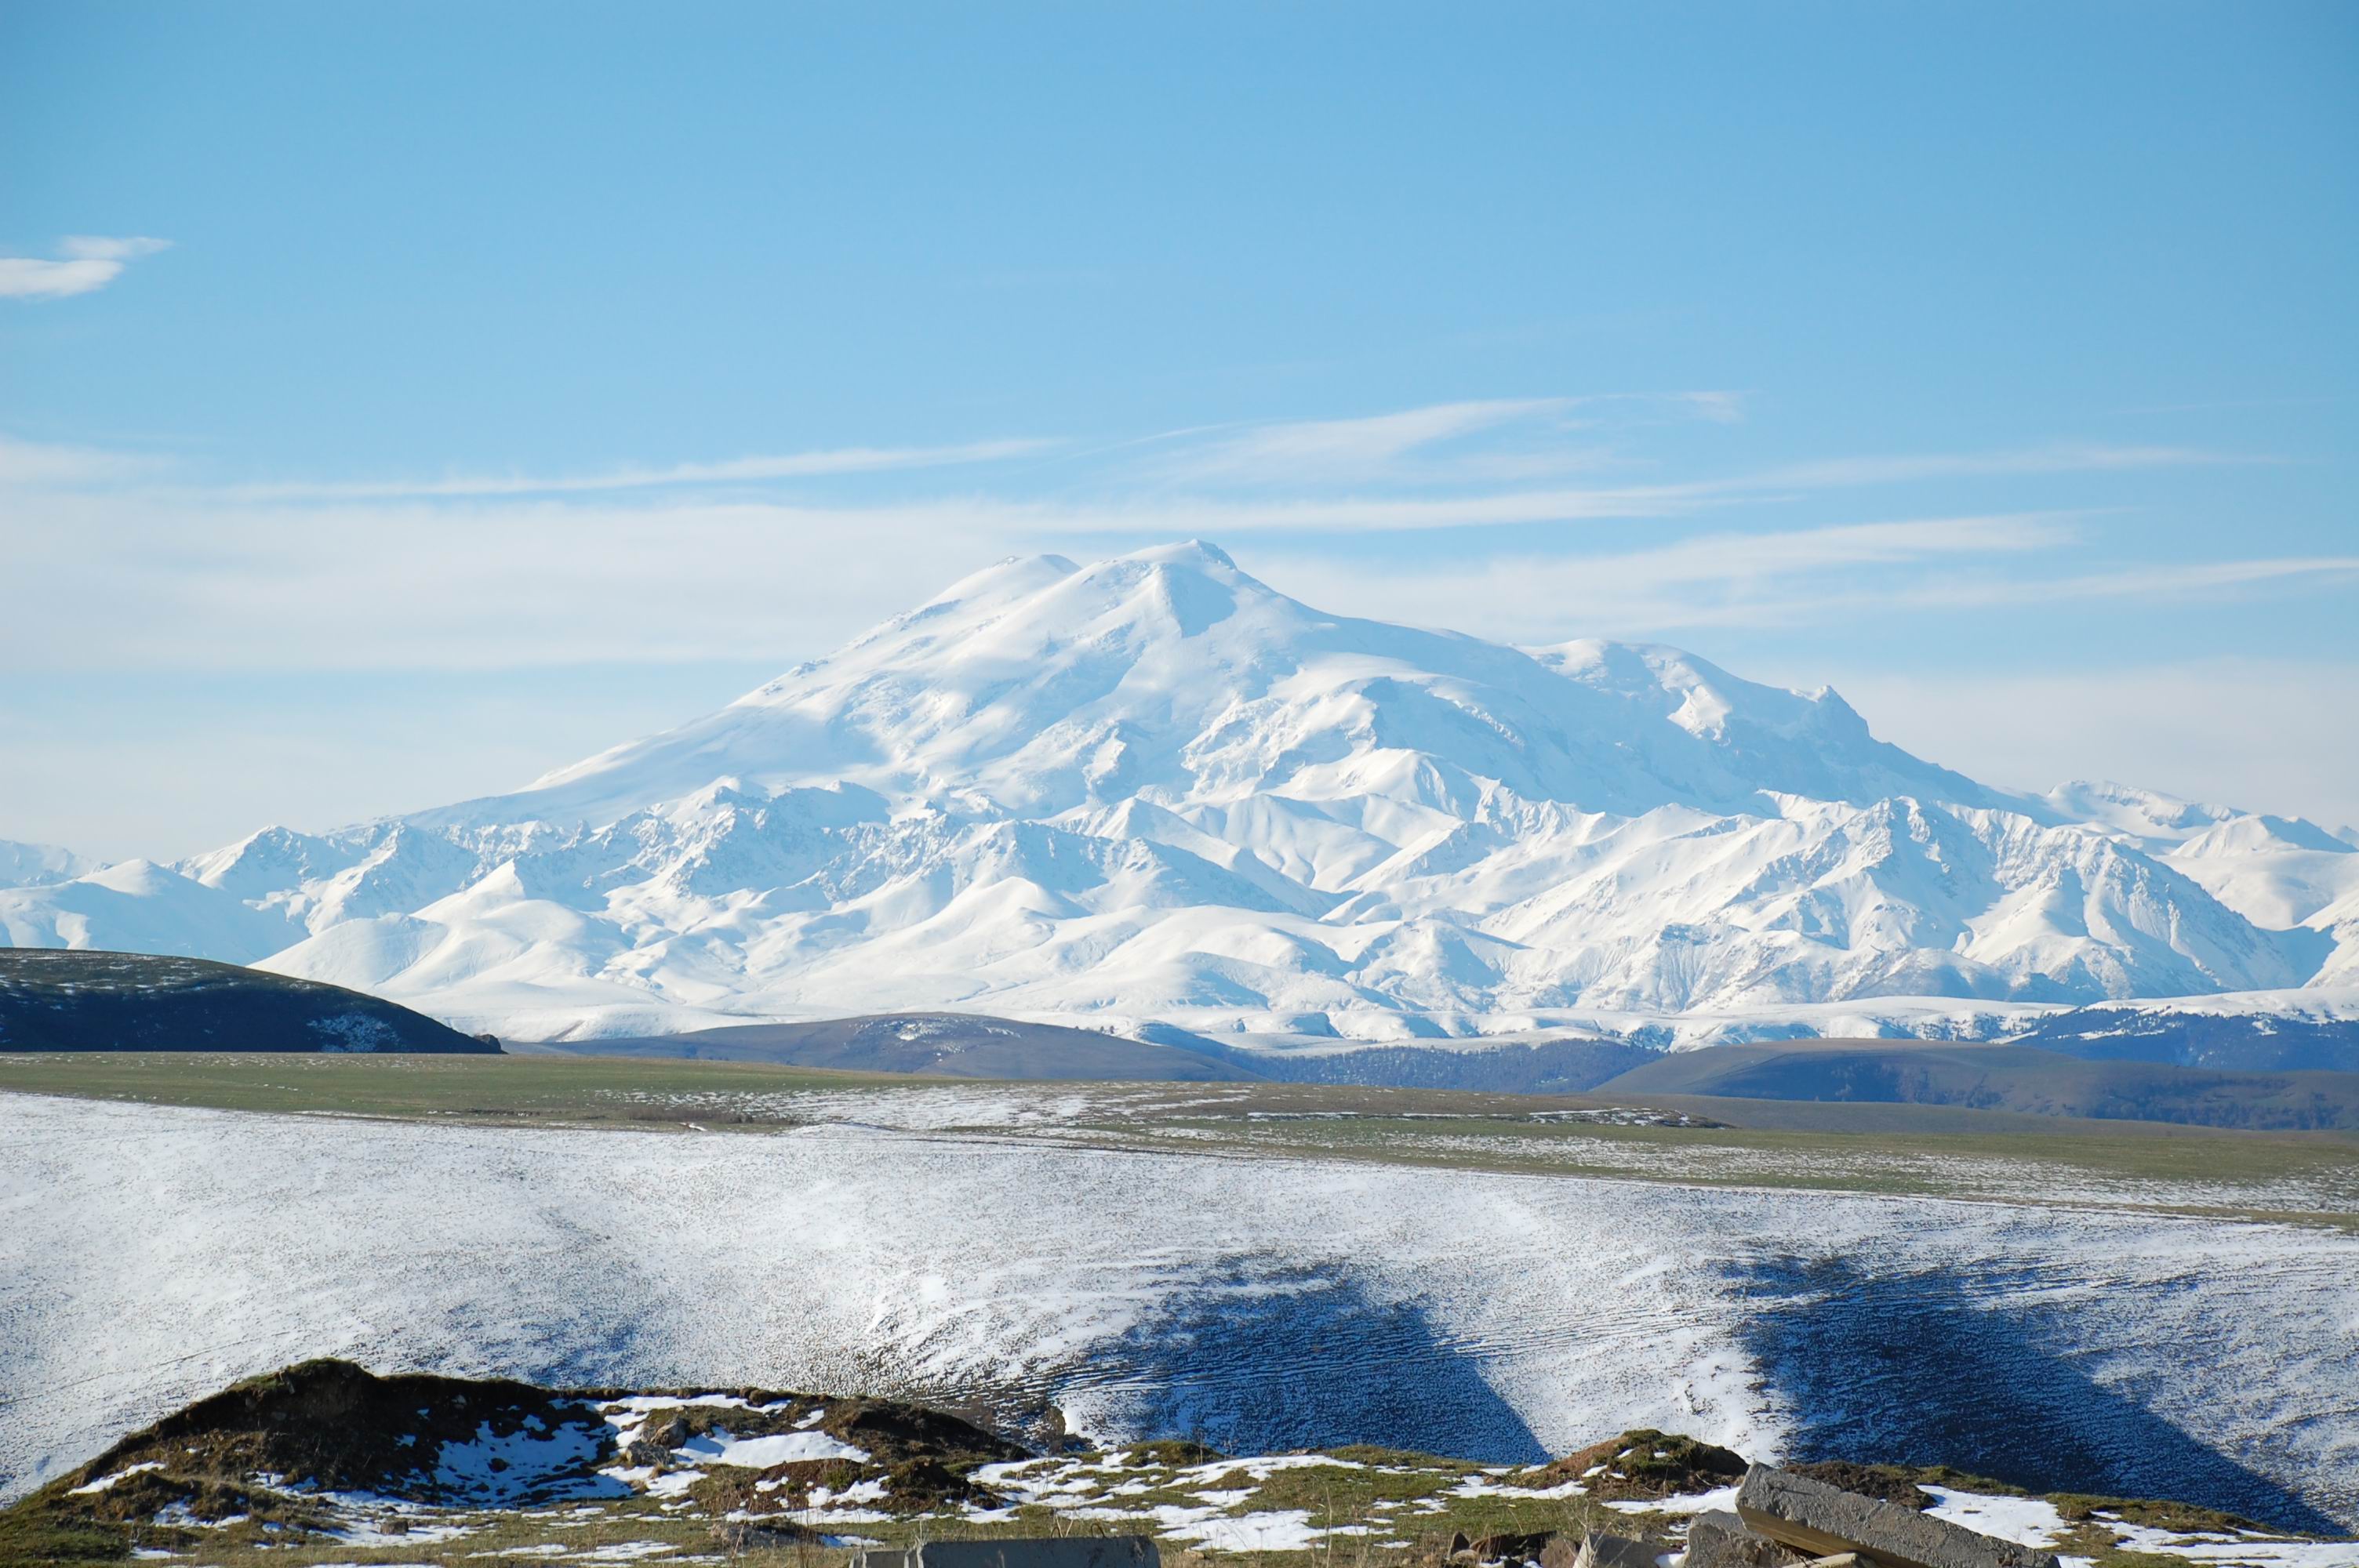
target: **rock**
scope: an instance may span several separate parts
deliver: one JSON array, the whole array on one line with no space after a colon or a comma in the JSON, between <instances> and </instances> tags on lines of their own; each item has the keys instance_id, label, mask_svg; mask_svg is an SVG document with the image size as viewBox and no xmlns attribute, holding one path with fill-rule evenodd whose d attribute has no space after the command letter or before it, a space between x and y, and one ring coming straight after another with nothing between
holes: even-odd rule
<instances>
[{"instance_id":1,"label":"rock","mask_svg":"<svg viewBox=\"0 0 2359 1568\"><path fill-rule=\"evenodd\" d=\"M1769 1466L1756 1465L1746 1472L1735 1509L1745 1528L1819 1558L1861 1552L1886 1568L2060 1568L2054 1553L1982 1534L1895 1504L1863 1497L1827 1484Z\"/></svg>"},{"instance_id":2,"label":"rock","mask_svg":"<svg viewBox=\"0 0 2359 1568\"><path fill-rule=\"evenodd\" d=\"M1657 1568L1657 1561L1666 1549L1660 1543L1621 1537L1592 1530L1585 1533L1581 1546L1573 1560L1573 1568Z\"/></svg>"},{"instance_id":3,"label":"rock","mask_svg":"<svg viewBox=\"0 0 2359 1568\"><path fill-rule=\"evenodd\" d=\"M1684 1568L1787 1568L1804 1555L1766 1535L1749 1530L1735 1513L1714 1509L1695 1516L1690 1524Z\"/></svg>"},{"instance_id":4,"label":"rock","mask_svg":"<svg viewBox=\"0 0 2359 1568\"><path fill-rule=\"evenodd\" d=\"M1556 1539L1556 1532L1544 1530L1534 1532L1499 1532L1473 1540L1463 1550L1476 1563L1521 1563L1539 1560L1549 1543Z\"/></svg>"},{"instance_id":5,"label":"rock","mask_svg":"<svg viewBox=\"0 0 2359 1568\"><path fill-rule=\"evenodd\" d=\"M814 1538L810 1532L790 1525L766 1525L745 1520L724 1520L714 1523L712 1530L716 1541L734 1555L753 1552L780 1550L811 1542Z\"/></svg>"}]
</instances>

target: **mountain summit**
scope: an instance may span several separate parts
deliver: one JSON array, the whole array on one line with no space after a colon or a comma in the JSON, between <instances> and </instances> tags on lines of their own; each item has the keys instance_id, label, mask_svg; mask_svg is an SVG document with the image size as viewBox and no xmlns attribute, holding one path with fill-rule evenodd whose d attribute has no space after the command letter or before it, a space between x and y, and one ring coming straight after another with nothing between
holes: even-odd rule
<instances>
[{"instance_id":1,"label":"mountain summit","mask_svg":"<svg viewBox=\"0 0 2359 1568\"><path fill-rule=\"evenodd\" d=\"M2359 919L2328 898L2310 907L2354 926L2269 925L2242 913L2259 858L2282 849L2333 890L2349 852L2323 835L2220 828L2239 814L2149 804L2125 827L2119 786L2072 786L2038 798L1997 792L1881 741L1839 696L1759 687L1675 649L1586 641L1532 650L1323 612L1269 589L1213 546L1191 541L1083 566L1053 555L1006 559L705 718L558 770L521 791L314 837L277 828L177 867L176 881L223 904L187 917L243 939L263 920L287 937L266 968L364 989L521 1037L696 1025L718 1014L803 1015L940 1007L1350 1034L1434 1033L1542 1021L1567 1008L1657 1014L1913 996L2059 1003L2359 980ZM72 882L0 894L10 937L76 943L98 895L43 927ZM2200 881L2176 858L2183 838L2214 874Z\"/></svg>"}]
</instances>

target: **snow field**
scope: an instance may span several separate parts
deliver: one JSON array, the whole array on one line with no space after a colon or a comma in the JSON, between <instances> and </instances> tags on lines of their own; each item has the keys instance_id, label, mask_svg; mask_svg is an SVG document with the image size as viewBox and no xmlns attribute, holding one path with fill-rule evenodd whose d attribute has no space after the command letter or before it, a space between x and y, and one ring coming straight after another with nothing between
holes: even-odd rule
<instances>
[{"instance_id":1,"label":"snow field","mask_svg":"<svg viewBox=\"0 0 2359 1568\"><path fill-rule=\"evenodd\" d=\"M1106 1440L1217 1431L1232 1452L1384 1440L1506 1462L1559 1453L1634 1425L1679 1431L1770 1457L1828 1420L1826 1384L1782 1364L1763 1322L1819 1323L1859 1292L2024 1345L2038 1376L2077 1379L2134 1433L2178 1432L2339 1519L2359 1517L2359 1238L2334 1230L1986 1204L1502 1175L1393 1166L1079 1149L984 1134L827 1125L774 1136L511 1130L297 1119L0 1095L0 1486L11 1496L83 1459L114 1436L233 1379L311 1356L563 1384L872 1390L1025 1411L1060 1405L1076 1430ZM1930 1390L1962 1369L1925 1367Z\"/></svg>"}]
</instances>

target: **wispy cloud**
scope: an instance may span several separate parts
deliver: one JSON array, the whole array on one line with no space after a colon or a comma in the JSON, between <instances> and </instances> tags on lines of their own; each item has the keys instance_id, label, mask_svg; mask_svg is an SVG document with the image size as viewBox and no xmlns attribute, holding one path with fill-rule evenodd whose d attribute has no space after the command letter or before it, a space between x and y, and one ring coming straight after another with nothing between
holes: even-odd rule
<instances>
[{"instance_id":1,"label":"wispy cloud","mask_svg":"<svg viewBox=\"0 0 2359 1568\"><path fill-rule=\"evenodd\" d=\"M1539 477L1601 466L1614 455L1594 444L1594 434L1615 406L1676 411L1680 416L1729 424L1742 416L1742 395L1725 390L1661 394L1616 394L1451 402L1353 418L1288 421L1170 433L1139 471L1150 479L1190 483L1316 485L1341 482L1465 483ZM1579 433L1588 444L1571 444Z\"/></svg>"},{"instance_id":2,"label":"wispy cloud","mask_svg":"<svg viewBox=\"0 0 2359 1568\"><path fill-rule=\"evenodd\" d=\"M1942 479L2136 470L2162 467L2256 462L2268 460L2185 447L2060 443L2047 446L1991 452L1853 457L1796 463L1774 468L1737 482L1751 488L1789 487L1810 490Z\"/></svg>"},{"instance_id":3,"label":"wispy cloud","mask_svg":"<svg viewBox=\"0 0 2359 1568\"><path fill-rule=\"evenodd\" d=\"M129 261L169 248L170 242L148 237L69 236L60 243L56 258L0 256L0 298L60 298L88 293L103 287L119 276Z\"/></svg>"},{"instance_id":4,"label":"wispy cloud","mask_svg":"<svg viewBox=\"0 0 2359 1568\"><path fill-rule=\"evenodd\" d=\"M1038 439L843 449L585 473L208 487L180 481L160 488L132 457L0 438L0 484L10 488L10 525L0 528L0 664L32 669L64 660L233 667L471 668L808 654L915 600L977 561L1027 549L1101 550L1188 535L1234 541L1280 585L1335 609L1536 641L1579 633L1657 635L1692 626L1777 626L2017 602L2233 593L2353 571L2347 557L2256 557L2180 564L2093 565L2096 512L2023 509L1820 526L1764 526L1749 510L1836 488L2232 460L2189 448L2057 445L1985 452L1851 458L1778 465L1723 478L1650 484L1506 485L1441 494L1379 483L1270 492L1153 483L1129 460L1046 492L1027 484L1033 469L986 466L1062 447ZM1439 405L1381 418L1252 427L1247 450L1309 454L1343 468L1528 420L1567 420L1573 399ZM810 476L948 470L959 464L980 472L919 479L860 499L786 503L751 485ZM1441 541L1447 530L1607 520L1652 524L1643 546L1576 525ZM1438 536L1386 548L1385 564L1344 544L1355 535L1415 531ZM117 613L99 654L83 633L82 607L103 602Z\"/></svg>"},{"instance_id":5,"label":"wispy cloud","mask_svg":"<svg viewBox=\"0 0 2359 1568\"><path fill-rule=\"evenodd\" d=\"M157 465L151 459L103 449L72 445L28 442L0 434L0 487L37 487L66 484L78 485L126 480L155 472Z\"/></svg>"},{"instance_id":6,"label":"wispy cloud","mask_svg":"<svg viewBox=\"0 0 2359 1568\"><path fill-rule=\"evenodd\" d=\"M1078 530L1153 534L1408 532L1562 522L1665 518L1831 491L1940 480L2116 470L2259 460L2195 448L2060 445L1987 452L1847 457L1788 464L1722 478L1659 483L1498 487L1440 496L1393 494L1373 485L1358 494L1300 495L1243 500L1213 493L1180 495L1160 489L1073 514L1068 525Z\"/></svg>"},{"instance_id":7,"label":"wispy cloud","mask_svg":"<svg viewBox=\"0 0 2359 1568\"><path fill-rule=\"evenodd\" d=\"M2221 591L2289 579L2306 579L2320 585L2359 576L2359 555L2224 559L2157 566L2142 566L2014 582L1936 583L1919 586L1906 594L1907 604L1928 607L1980 608L1995 604L2112 598L2167 598Z\"/></svg>"},{"instance_id":8,"label":"wispy cloud","mask_svg":"<svg viewBox=\"0 0 2359 1568\"><path fill-rule=\"evenodd\" d=\"M595 474L563 476L499 475L452 476L436 480L274 483L232 487L228 495L248 501L352 501L550 495L768 481L988 463L1036 454L1057 444L1042 439L1008 439L941 446L906 448L858 448L749 457L718 462L616 469Z\"/></svg>"},{"instance_id":9,"label":"wispy cloud","mask_svg":"<svg viewBox=\"0 0 2359 1568\"><path fill-rule=\"evenodd\" d=\"M1631 551L1500 555L1402 575L1326 554L1292 553L1268 561L1274 577L1320 601L1391 619L1457 626L1495 635L1550 640L1576 628L1582 634L1652 636L1702 627L1772 628L1871 621L1915 612L1978 611L2026 604L2219 595L2267 585L2323 584L2359 576L2359 557L2252 557L2060 572L2040 569L2039 557L2085 544L2091 514L2062 512L1952 517L1752 533L1717 532Z\"/></svg>"},{"instance_id":10,"label":"wispy cloud","mask_svg":"<svg viewBox=\"0 0 2359 1568\"><path fill-rule=\"evenodd\" d=\"M1165 475L1195 480L1307 482L1337 479L1364 480L1415 451L1455 438L1564 411L1571 400L1548 398L1456 402L1358 418L1284 422L1250 427L1164 458L1158 467Z\"/></svg>"}]
</instances>

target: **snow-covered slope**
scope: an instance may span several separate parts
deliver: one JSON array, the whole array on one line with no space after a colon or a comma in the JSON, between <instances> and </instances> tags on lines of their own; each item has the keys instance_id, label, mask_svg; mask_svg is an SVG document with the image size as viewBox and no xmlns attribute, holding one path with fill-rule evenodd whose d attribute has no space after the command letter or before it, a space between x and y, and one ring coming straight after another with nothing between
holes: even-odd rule
<instances>
[{"instance_id":1,"label":"snow-covered slope","mask_svg":"<svg viewBox=\"0 0 2359 1568\"><path fill-rule=\"evenodd\" d=\"M1323 613L1268 589L1211 546L1189 543L1084 567L1054 556L1007 560L708 717L555 772L522 791L315 837L276 828L179 866L183 881L299 937L266 967L375 991L505 1035L693 1028L725 1014L791 1016L940 1007L1383 1037L1530 1024L1568 1008L1669 1015L1927 995L2005 1005L2298 988L2334 972L2337 934L2209 875L2211 838L2255 819L2115 786L2070 785L2045 798L2005 795L1880 741L1840 697L1758 687L1675 650L1582 641L1535 650ZM73 929L28 916L9 927L73 942Z\"/></svg>"},{"instance_id":2,"label":"snow-covered slope","mask_svg":"<svg viewBox=\"0 0 2359 1568\"><path fill-rule=\"evenodd\" d=\"M2359 847L2306 820L2245 815L2226 820L2190 838L2169 852L2170 862L2224 903L2261 927L2314 933L2325 954L2315 979L2322 986L2359 986Z\"/></svg>"},{"instance_id":3,"label":"snow-covered slope","mask_svg":"<svg viewBox=\"0 0 2359 1568\"><path fill-rule=\"evenodd\" d=\"M0 839L0 888L37 886L70 880L92 869L91 863L71 850L53 845Z\"/></svg>"},{"instance_id":4,"label":"snow-covered slope","mask_svg":"<svg viewBox=\"0 0 2359 1568\"><path fill-rule=\"evenodd\" d=\"M276 913L249 903L168 868L134 859L66 881L0 890L0 932L11 946L90 948L158 954L247 963L277 951L301 932Z\"/></svg>"},{"instance_id":5,"label":"snow-covered slope","mask_svg":"<svg viewBox=\"0 0 2359 1568\"><path fill-rule=\"evenodd\" d=\"M1060 1406L1077 1430L1107 1443L1187 1433L1245 1453L1359 1441L1506 1462L1543 1457L1630 1426L1680 1430L1765 1456L1794 1452L2027 1465L2094 1493L2186 1497L2269 1519L2298 1506L2359 1521L2358 1238L2328 1224L2248 1223L2225 1216L2299 1203L2299 1184L2170 1184L2027 1164L2003 1180L2038 1203L1478 1172L1440 1166L1091 1148L1057 1133L1120 1114L1086 1092L948 1088L796 1098L792 1133L598 1131L314 1119L0 1094L12 1157L0 1162L0 1498L28 1489L199 1393L308 1356L576 1384L801 1388L899 1394L1014 1411ZM1649 1149L1726 1181L1737 1149ZM1908 1188L1962 1164L1949 1152L1908 1157Z\"/></svg>"}]
</instances>

